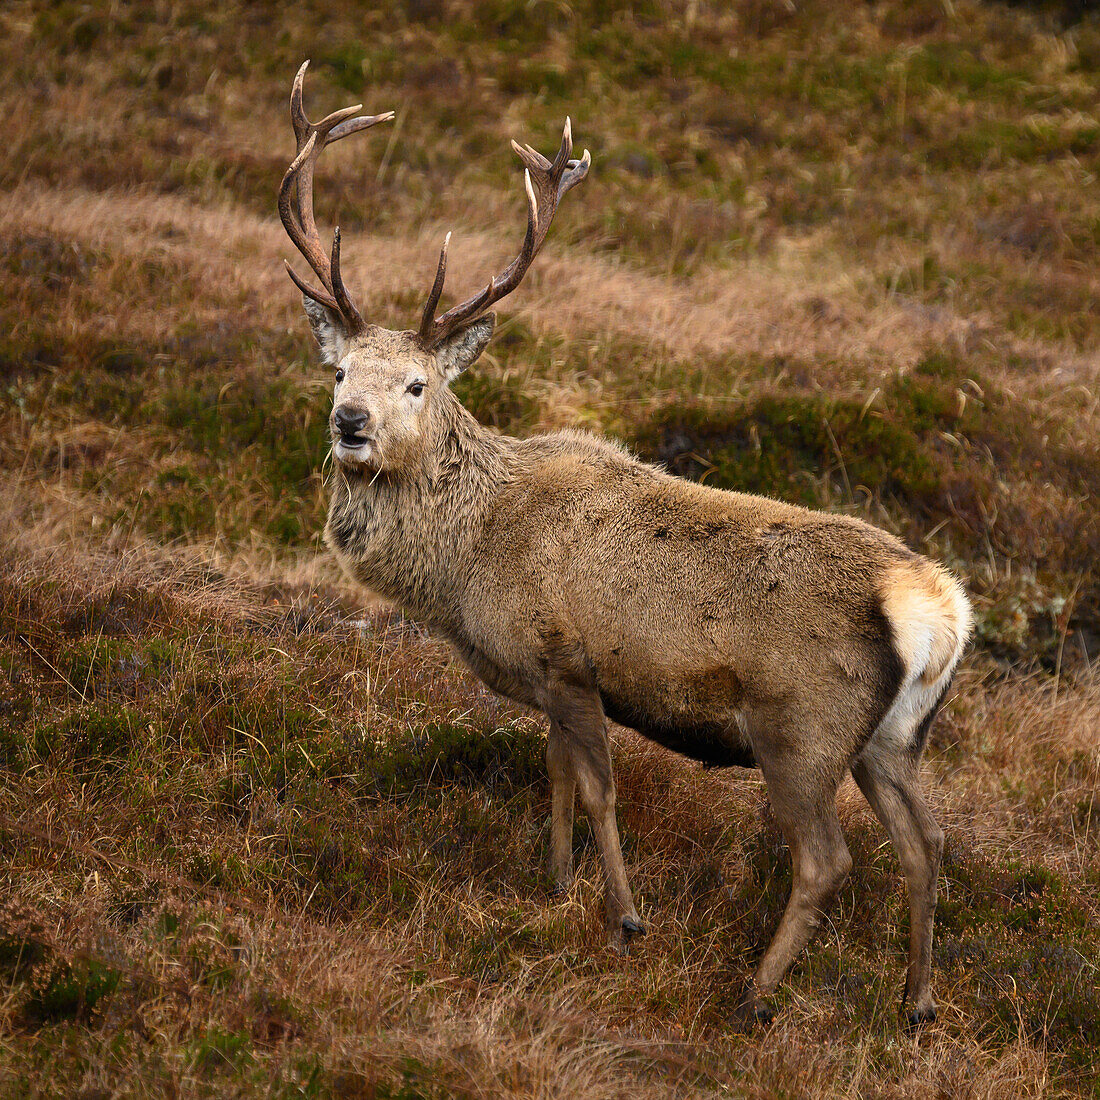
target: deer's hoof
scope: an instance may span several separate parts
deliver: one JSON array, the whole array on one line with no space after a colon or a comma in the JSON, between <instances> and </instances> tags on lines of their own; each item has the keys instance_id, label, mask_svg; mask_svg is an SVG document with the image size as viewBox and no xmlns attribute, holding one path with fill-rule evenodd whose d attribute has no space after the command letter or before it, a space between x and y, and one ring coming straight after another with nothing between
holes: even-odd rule
<instances>
[{"instance_id":1,"label":"deer's hoof","mask_svg":"<svg viewBox=\"0 0 1100 1100\"><path fill-rule=\"evenodd\" d=\"M910 1029L915 1029L925 1024L934 1022L937 1018L937 1012L934 1004L930 1003L924 1006L903 1007L902 1013L906 1026Z\"/></svg>"},{"instance_id":2,"label":"deer's hoof","mask_svg":"<svg viewBox=\"0 0 1100 1100\"><path fill-rule=\"evenodd\" d=\"M608 930L608 943L611 949L622 956L628 955L631 941L644 935L646 930L643 924L639 921L629 917L623 917L616 921L609 921Z\"/></svg>"},{"instance_id":3,"label":"deer's hoof","mask_svg":"<svg viewBox=\"0 0 1100 1100\"><path fill-rule=\"evenodd\" d=\"M745 988L736 1011L736 1018L748 1029L757 1026L768 1026L775 1020L776 1010L770 1000L759 995L751 984Z\"/></svg>"}]
</instances>

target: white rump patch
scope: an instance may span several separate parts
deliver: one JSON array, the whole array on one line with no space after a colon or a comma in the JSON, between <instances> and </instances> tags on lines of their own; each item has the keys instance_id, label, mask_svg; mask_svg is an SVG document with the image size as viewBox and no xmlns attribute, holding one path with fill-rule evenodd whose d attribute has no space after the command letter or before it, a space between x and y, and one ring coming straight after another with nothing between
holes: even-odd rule
<instances>
[{"instance_id":1,"label":"white rump patch","mask_svg":"<svg viewBox=\"0 0 1100 1100\"><path fill-rule=\"evenodd\" d=\"M881 593L884 611L890 623L896 648L903 665L902 683L894 702L872 737L870 742L884 742L900 747L909 747L920 724L942 695L966 644L971 630L971 608L961 585L945 570L930 562L900 564L888 573Z\"/></svg>"}]
</instances>

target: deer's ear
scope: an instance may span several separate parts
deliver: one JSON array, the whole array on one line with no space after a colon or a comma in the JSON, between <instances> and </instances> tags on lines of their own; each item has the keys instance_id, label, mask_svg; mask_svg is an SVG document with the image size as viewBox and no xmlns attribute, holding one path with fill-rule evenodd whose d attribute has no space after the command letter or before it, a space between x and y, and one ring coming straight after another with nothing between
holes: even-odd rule
<instances>
[{"instance_id":1,"label":"deer's ear","mask_svg":"<svg viewBox=\"0 0 1100 1100\"><path fill-rule=\"evenodd\" d=\"M489 313L475 319L446 338L433 349L437 364L446 382L449 383L477 360L490 340L495 326L495 314Z\"/></svg>"},{"instance_id":2,"label":"deer's ear","mask_svg":"<svg viewBox=\"0 0 1100 1100\"><path fill-rule=\"evenodd\" d=\"M307 295L303 295L303 305L314 335L320 348L322 360L326 363L334 366L342 359L347 345L347 333L342 321L336 314L321 303Z\"/></svg>"}]
</instances>

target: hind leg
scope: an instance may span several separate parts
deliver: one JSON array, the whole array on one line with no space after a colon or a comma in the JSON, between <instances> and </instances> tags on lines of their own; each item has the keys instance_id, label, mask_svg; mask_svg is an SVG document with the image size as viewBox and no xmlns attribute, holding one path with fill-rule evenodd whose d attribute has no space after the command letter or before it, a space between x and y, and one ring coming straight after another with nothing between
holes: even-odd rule
<instances>
[{"instance_id":1,"label":"hind leg","mask_svg":"<svg viewBox=\"0 0 1100 1100\"><path fill-rule=\"evenodd\" d=\"M557 722L551 720L547 748L547 763L552 786L552 805L550 851L550 868L556 894L566 893L573 882L573 855L572 846L576 782L573 774L569 749L562 731Z\"/></svg>"},{"instance_id":2,"label":"hind leg","mask_svg":"<svg viewBox=\"0 0 1100 1100\"><path fill-rule=\"evenodd\" d=\"M771 994L794 960L816 932L825 913L848 876L852 863L836 813L835 799L839 778L830 767L815 768L815 762L794 754L784 758L760 761L773 811L791 851L793 870L792 892L778 928L755 974L755 997L750 1004L758 1018L771 1016L766 1003L760 1000Z\"/></svg>"},{"instance_id":3,"label":"hind leg","mask_svg":"<svg viewBox=\"0 0 1100 1100\"><path fill-rule=\"evenodd\" d=\"M884 826L898 854L907 882L910 913L910 947L904 999L907 1021L912 1025L935 1019L936 1012L931 990L931 955L934 915L937 902L937 884L943 848L944 835L927 807L919 785L919 756L905 747L876 743L874 738L853 765L852 774L868 802Z\"/></svg>"}]
</instances>

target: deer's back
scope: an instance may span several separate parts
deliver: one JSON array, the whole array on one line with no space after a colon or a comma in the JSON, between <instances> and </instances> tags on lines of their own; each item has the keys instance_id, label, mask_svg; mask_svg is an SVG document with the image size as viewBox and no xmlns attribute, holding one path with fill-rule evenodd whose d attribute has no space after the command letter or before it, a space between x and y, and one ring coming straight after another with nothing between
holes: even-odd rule
<instances>
[{"instance_id":1,"label":"deer's back","mask_svg":"<svg viewBox=\"0 0 1100 1100\"><path fill-rule=\"evenodd\" d=\"M836 699L837 725L851 724L853 708L880 718L898 689L900 670L879 594L881 577L890 566L917 559L901 542L867 524L745 494L724 492L678 479L634 460L613 446L580 434L530 440L520 472L494 502L467 594L467 619L478 640L504 668L536 680L547 665L565 662L594 675L610 716L686 754L720 763L745 763L751 724L791 698Z\"/></svg>"}]
</instances>

